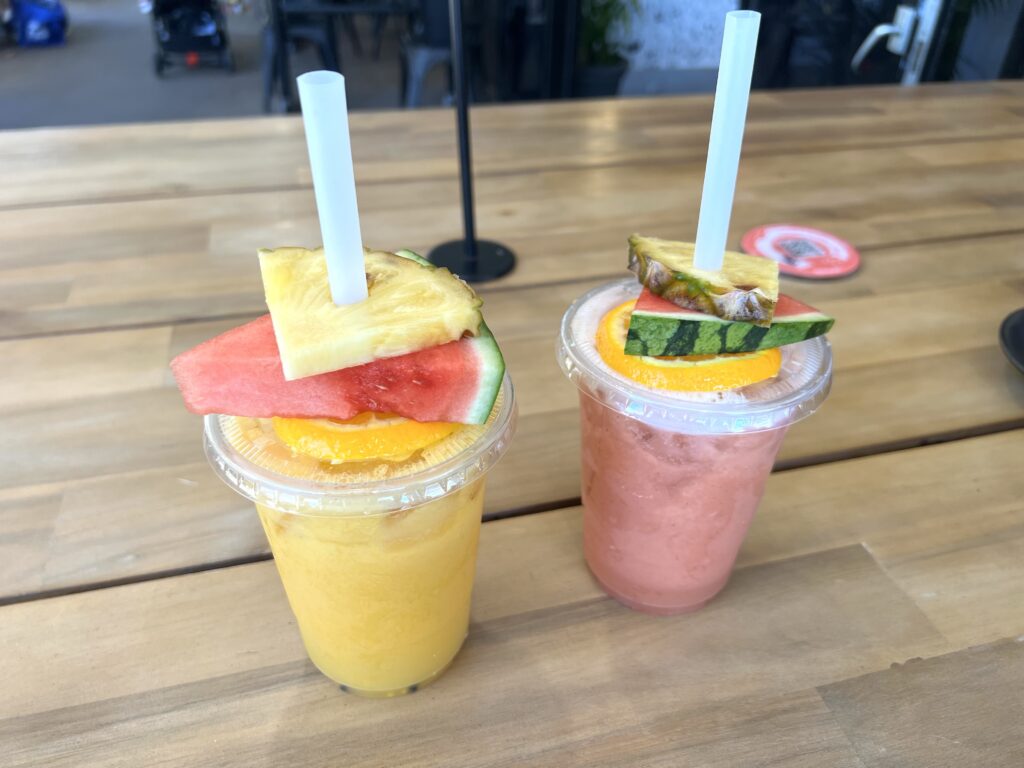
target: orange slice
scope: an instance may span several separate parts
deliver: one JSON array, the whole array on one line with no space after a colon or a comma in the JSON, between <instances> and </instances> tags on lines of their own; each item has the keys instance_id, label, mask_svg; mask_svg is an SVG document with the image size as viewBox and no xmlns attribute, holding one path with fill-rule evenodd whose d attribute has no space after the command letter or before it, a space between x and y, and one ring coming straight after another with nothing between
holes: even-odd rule
<instances>
[{"instance_id":1,"label":"orange slice","mask_svg":"<svg viewBox=\"0 0 1024 768\"><path fill-rule=\"evenodd\" d=\"M670 357L627 356L624 351L629 321L636 300L631 300L609 311L602 320L596 335L597 350L606 364L617 372L642 385L654 388L675 391L721 391L745 386L774 377L780 370L782 355L777 348L747 353Z\"/></svg>"},{"instance_id":2,"label":"orange slice","mask_svg":"<svg viewBox=\"0 0 1024 768\"><path fill-rule=\"evenodd\" d=\"M272 418L272 426L277 436L293 450L325 462L336 463L363 461L379 461L398 462L407 460L419 451L447 437L462 428L462 424L443 422L418 422L395 415L366 412L348 420L318 419Z\"/></svg>"}]
</instances>

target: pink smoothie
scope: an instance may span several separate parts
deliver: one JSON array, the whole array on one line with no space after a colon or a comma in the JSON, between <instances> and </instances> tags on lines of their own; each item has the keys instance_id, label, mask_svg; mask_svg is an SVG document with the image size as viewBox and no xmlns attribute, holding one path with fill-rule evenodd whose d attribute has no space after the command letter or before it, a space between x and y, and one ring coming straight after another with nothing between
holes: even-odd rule
<instances>
[{"instance_id":1,"label":"pink smoothie","mask_svg":"<svg viewBox=\"0 0 1024 768\"><path fill-rule=\"evenodd\" d=\"M657 614L681 613L699 608L723 589L762 495L775 458L789 425L812 414L829 394L833 361L828 341L822 336L783 348L778 376L739 389L720 392L667 392L642 386L611 369L603 360L593 339L603 315L640 292L635 281L624 280L596 288L576 300L565 313L556 350L560 367L579 389L581 408L582 499L584 508L584 553L590 569L609 594L634 609Z\"/></svg>"},{"instance_id":2,"label":"pink smoothie","mask_svg":"<svg viewBox=\"0 0 1024 768\"><path fill-rule=\"evenodd\" d=\"M787 428L742 434L690 435L654 427L609 408L581 391L582 467L582 497L584 508L584 552L589 567L606 592L631 608L655 614L681 613L699 608L725 586Z\"/></svg>"}]
</instances>

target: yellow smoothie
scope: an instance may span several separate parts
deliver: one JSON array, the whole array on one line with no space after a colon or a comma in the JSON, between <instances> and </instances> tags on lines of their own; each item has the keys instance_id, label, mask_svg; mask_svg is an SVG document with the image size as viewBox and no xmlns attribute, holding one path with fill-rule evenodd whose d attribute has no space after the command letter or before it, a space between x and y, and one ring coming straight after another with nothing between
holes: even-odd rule
<instances>
[{"instance_id":1,"label":"yellow smoothie","mask_svg":"<svg viewBox=\"0 0 1024 768\"><path fill-rule=\"evenodd\" d=\"M207 416L205 449L219 475L255 503L308 655L321 672L348 691L369 696L391 696L409 692L439 676L456 656L467 634L487 471L505 451L515 423L514 396L507 377L486 423L477 425L414 422L382 414L365 414L345 422ZM393 457L388 460L368 458L370 454Z\"/></svg>"},{"instance_id":2,"label":"yellow smoothie","mask_svg":"<svg viewBox=\"0 0 1024 768\"><path fill-rule=\"evenodd\" d=\"M448 495L409 510L362 516L311 516L277 511L260 503L256 506L310 659L327 676L349 690L367 695L389 696L406 692L438 676L454 658L466 637L485 482L481 478Z\"/></svg>"},{"instance_id":3,"label":"yellow smoothie","mask_svg":"<svg viewBox=\"0 0 1024 768\"><path fill-rule=\"evenodd\" d=\"M350 277L366 281L366 296L356 303L335 304L324 249L284 248L259 252L269 314L179 354L171 364L189 411L204 415L204 449L214 471L239 494L254 502L308 655L319 670L346 690L369 696L392 696L409 692L439 676L456 656L467 635L486 474L507 449L516 421L515 398L502 355L480 312L482 301L467 283L408 250L398 253L364 250L363 267Z\"/></svg>"}]
</instances>

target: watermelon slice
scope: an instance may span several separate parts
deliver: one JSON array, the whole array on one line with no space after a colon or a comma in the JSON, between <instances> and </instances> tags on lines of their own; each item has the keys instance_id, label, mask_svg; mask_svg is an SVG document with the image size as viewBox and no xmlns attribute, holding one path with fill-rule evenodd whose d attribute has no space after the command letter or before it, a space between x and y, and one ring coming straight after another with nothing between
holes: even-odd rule
<instances>
[{"instance_id":1,"label":"watermelon slice","mask_svg":"<svg viewBox=\"0 0 1024 768\"><path fill-rule=\"evenodd\" d=\"M481 425L487 420L501 385L505 367L501 353L489 329L481 323L479 335L345 369L286 382L270 316L266 315L207 341L177 356L170 364L188 409L197 414L225 414L258 418L272 417L349 419L365 411L392 413L422 422L442 421Z\"/></svg>"},{"instance_id":2,"label":"watermelon slice","mask_svg":"<svg viewBox=\"0 0 1024 768\"><path fill-rule=\"evenodd\" d=\"M626 354L642 356L677 356L748 352L788 345L824 334L831 329L834 319L790 297L780 294L770 327L763 327L749 323L724 320L718 317L683 308L652 293L644 287L631 316L625 349Z\"/></svg>"}]
</instances>

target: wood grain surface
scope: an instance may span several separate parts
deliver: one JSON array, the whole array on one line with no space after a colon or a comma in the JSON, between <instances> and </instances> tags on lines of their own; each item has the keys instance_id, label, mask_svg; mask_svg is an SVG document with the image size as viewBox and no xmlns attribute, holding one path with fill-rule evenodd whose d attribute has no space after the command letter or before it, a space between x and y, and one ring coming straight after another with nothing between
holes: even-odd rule
<instances>
[{"instance_id":1,"label":"wood grain surface","mask_svg":"<svg viewBox=\"0 0 1024 768\"><path fill-rule=\"evenodd\" d=\"M512 245L520 257L515 273L480 290L517 387L522 419L513 447L489 478L470 639L448 674L412 697L378 703L341 695L307 662L253 509L214 478L201 454L198 419L184 412L166 366L171 356L264 311L254 249L319 241L300 122L294 118L0 132L0 360L0 648L0 764L15 766L443 765L448 766L1020 766L1024 614L1024 380L1002 357L995 334L1000 320L1024 300L1024 84L1003 82L754 94L730 241L754 225L783 221L819 227L851 240L862 251L863 269L846 280L812 283L784 279L782 289L836 316L834 389L820 413L792 428L729 587L704 612L665 620L635 614L604 597L581 561L576 393L553 359L558 322L569 302L591 287L624 276L625 238L632 231L693 238L711 107L707 97L536 104L474 110L479 232ZM377 246L427 248L460 232L452 115L444 110L352 115L364 235Z\"/></svg>"},{"instance_id":2,"label":"wood grain surface","mask_svg":"<svg viewBox=\"0 0 1024 768\"><path fill-rule=\"evenodd\" d=\"M249 504L220 483L202 456L200 419L185 412L166 366L171 356L238 323L238 319L0 341L0 354L15 363L0 384L0 432L19 435L21 449L0 465L0 504L11 504L11 514L0 514L0 538L24 530L17 500L49 499L51 514L33 520L33 534L11 547L11 557L0 564L0 600L198 566L208 561L231 562L263 555L266 544ZM997 279L985 272L973 283L956 271L924 269L921 284L879 278L884 265L853 280L822 287L833 296L818 302L838 318L833 334L836 371L832 394L818 414L792 428L780 456L780 467L792 467L1024 425L1024 382L1003 358L994 331L1003 316L1024 303L1024 280ZM514 445L492 474L485 504L488 515L502 515L574 501L579 495L577 395L556 364L553 345L560 317L571 300L597 280L490 294L486 308L489 323L501 342L517 391L521 419ZM1024 236L999 243L1007 273L1024 269ZM891 270L900 261L893 255L885 260ZM811 284L800 295L816 293Z\"/></svg>"},{"instance_id":3,"label":"wood grain surface","mask_svg":"<svg viewBox=\"0 0 1024 768\"><path fill-rule=\"evenodd\" d=\"M301 122L291 116L274 118L75 128L38 129L6 132L0 151L0 166L10 170L8 180L0 189L0 207L9 208L155 197L175 198L216 193L311 186ZM743 149L746 158L838 147L861 149L995 137L1021 139L1019 83L924 86L913 90L873 88L753 94ZM588 167L620 164L704 163L712 106L709 95L682 99L648 98L603 102L587 101L475 107L473 113L475 169L479 175L522 174L557 167ZM417 110L415 117L403 112L355 113L351 118L354 160L361 192L368 184L457 175L454 116L450 110Z\"/></svg>"},{"instance_id":4,"label":"wood grain surface","mask_svg":"<svg viewBox=\"0 0 1024 768\"><path fill-rule=\"evenodd\" d=\"M0 145L0 167L24 168L0 189L22 202L0 211L0 297L5 297L0 334L15 336L255 313L264 307L254 256L258 247L318 243L314 200L308 181L295 187L293 177L307 173L300 123L294 118L190 125L173 141L167 135L175 126L91 128L7 133ZM1024 199L1018 181L1024 173L1024 129L1010 105L1024 101L1020 83L943 90L929 87L910 95L873 87L840 94L755 95L732 222L733 242L749 227L780 220L818 226L850 240L865 251L1024 232ZM520 255L519 268L489 290L620 273L624 238L633 230L692 239L698 210L710 102L697 98L582 103L483 109L477 122L477 184L479 232L506 242ZM367 242L386 248L424 249L458 235L461 225L449 113L417 111L417 115L353 115L355 148L365 147L362 178L380 179L360 186L361 226ZM241 143L237 152L223 147L233 125ZM198 188L162 177L161 169L190 179ZM392 163L409 172L393 178L379 168ZM56 175L23 183L47 171Z\"/></svg>"},{"instance_id":5,"label":"wood grain surface","mask_svg":"<svg viewBox=\"0 0 1024 768\"><path fill-rule=\"evenodd\" d=\"M1015 449L1024 444L1022 431L774 474L731 584L719 599L698 614L668 619L637 615L603 596L582 563L578 507L488 523L483 529L471 632L467 647L444 678L410 698L385 704L341 696L308 663L270 561L6 606L0 640L27 655L0 658L0 671L11 691L0 709L0 733L11 746L11 765L156 765L202 759L215 765L273 764L301 754L313 766L343 760L359 765L621 765L650 758L657 765L692 759L697 764L733 764L855 765L878 746L869 731L899 699L899 682L887 683L890 665L950 653L937 669L988 667L984 677L956 690L957 734L992 733L991 713L1004 709L1001 739L988 745L986 765L1011 766L1024 726L1011 711L1024 667L1021 644L956 651L999 637L1024 634L1024 614L1013 606L1024 571L990 555L993 541L1021 546L1024 519ZM931 563L957 551L959 570L1000 585L1006 611L985 621L958 622L961 599L946 573ZM952 718L941 678L916 683L915 706L885 738L910 750L934 709ZM141 733L135 749L124 751L132 733ZM969 506L971 537L961 536ZM916 758L897 765L941 765ZM943 483L954 472L962 482Z\"/></svg>"}]
</instances>

